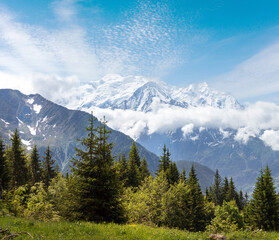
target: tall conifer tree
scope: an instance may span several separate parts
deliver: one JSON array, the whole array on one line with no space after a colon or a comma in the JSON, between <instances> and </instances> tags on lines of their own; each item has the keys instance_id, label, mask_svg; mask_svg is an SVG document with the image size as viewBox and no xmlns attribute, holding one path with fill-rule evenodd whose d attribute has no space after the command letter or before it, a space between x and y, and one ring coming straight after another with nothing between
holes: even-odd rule
<instances>
[{"instance_id":1,"label":"tall conifer tree","mask_svg":"<svg viewBox=\"0 0 279 240\"><path fill-rule=\"evenodd\" d=\"M132 143L131 149L129 153L128 166L128 178L127 185L131 187L138 187L140 184L141 180L140 169L140 165L141 163L139 155L135 142Z\"/></svg>"},{"instance_id":2,"label":"tall conifer tree","mask_svg":"<svg viewBox=\"0 0 279 240\"><path fill-rule=\"evenodd\" d=\"M140 172L140 178L142 182L146 177L150 176L150 171L149 171L147 162L145 157L144 156L141 162L139 170Z\"/></svg>"},{"instance_id":3,"label":"tall conifer tree","mask_svg":"<svg viewBox=\"0 0 279 240\"><path fill-rule=\"evenodd\" d=\"M55 161L56 160L52 159L52 154L49 146L48 146L45 152L45 156L42 158L44 159L42 167L43 167L42 172L42 179L45 185L46 190L49 187L51 179L53 179L56 175L57 177L58 172L56 170Z\"/></svg>"},{"instance_id":4,"label":"tall conifer tree","mask_svg":"<svg viewBox=\"0 0 279 240\"><path fill-rule=\"evenodd\" d=\"M9 177L8 166L5 155L5 147L3 143L1 136L0 138L0 199L2 196L2 190L7 188L8 187Z\"/></svg>"},{"instance_id":5,"label":"tall conifer tree","mask_svg":"<svg viewBox=\"0 0 279 240\"><path fill-rule=\"evenodd\" d=\"M218 171L218 169L216 169L216 172L214 178L214 183L211 189L210 189L211 191L209 193L211 198L215 204L216 205L222 205L223 201L222 187L221 182L222 182L221 177Z\"/></svg>"},{"instance_id":6,"label":"tall conifer tree","mask_svg":"<svg viewBox=\"0 0 279 240\"><path fill-rule=\"evenodd\" d=\"M164 145L163 149L163 153L160 158L158 167L157 172L157 176L161 171L165 171L164 172L169 168L170 162L170 155L169 151L166 147L166 145Z\"/></svg>"},{"instance_id":7,"label":"tall conifer tree","mask_svg":"<svg viewBox=\"0 0 279 240\"><path fill-rule=\"evenodd\" d=\"M94 126L93 114L89 120L89 125L86 129L88 133L87 137L80 140L83 148L76 148L76 157L74 160L75 165L73 171L74 180L75 185L73 186L77 200L75 207L80 219L84 219L88 221L94 221L98 222L109 221L113 221L117 222L121 221L123 216L121 202L120 203L121 185L113 164L113 159L111 155L112 144L108 142L109 132L106 127L106 122L104 121L100 127L96 128Z\"/></svg>"},{"instance_id":8,"label":"tall conifer tree","mask_svg":"<svg viewBox=\"0 0 279 240\"><path fill-rule=\"evenodd\" d=\"M252 198L248 207L248 216L250 224L257 228L265 230L278 230L279 222L279 217L278 215L279 207L277 199L276 194L274 183L272 178L270 170L267 165L264 171L260 171L260 174L257 179L253 193Z\"/></svg>"},{"instance_id":9,"label":"tall conifer tree","mask_svg":"<svg viewBox=\"0 0 279 240\"><path fill-rule=\"evenodd\" d=\"M170 185L172 185L178 182L179 180L180 175L175 162L171 162L170 161L169 166L165 173L166 173L166 177L169 184Z\"/></svg>"},{"instance_id":10,"label":"tall conifer tree","mask_svg":"<svg viewBox=\"0 0 279 240\"><path fill-rule=\"evenodd\" d=\"M30 159L31 160L30 163L31 181L32 186L33 185L41 180L42 175L42 171L40 157L38 152L37 147L35 144L31 152Z\"/></svg>"},{"instance_id":11,"label":"tall conifer tree","mask_svg":"<svg viewBox=\"0 0 279 240\"><path fill-rule=\"evenodd\" d=\"M186 185L187 185L188 189L188 204L189 208L188 212L189 216L189 225L188 229L191 231L203 231L205 228L206 221L205 216L205 206L204 197L202 193L196 173L193 165L192 165Z\"/></svg>"},{"instance_id":12,"label":"tall conifer tree","mask_svg":"<svg viewBox=\"0 0 279 240\"><path fill-rule=\"evenodd\" d=\"M11 179L12 187L17 187L26 184L28 179L28 172L26 164L26 158L25 151L22 145L20 137L17 129L14 130L16 131L12 134L11 139L12 144L8 151L9 151L8 156L11 167Z\"/></svg>"}]
</instances>

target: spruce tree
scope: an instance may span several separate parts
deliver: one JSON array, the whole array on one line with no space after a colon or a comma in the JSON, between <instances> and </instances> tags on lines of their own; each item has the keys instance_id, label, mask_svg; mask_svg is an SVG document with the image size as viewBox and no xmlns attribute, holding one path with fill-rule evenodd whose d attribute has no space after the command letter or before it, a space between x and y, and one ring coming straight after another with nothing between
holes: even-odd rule
<instances>
[{"instance_id":1,"label":"spruce tree","mask_svg":"<svg viewBox=\"0 0 279 240\"><path fill-rule=\"evenodd\" d=\"M186 183L187 179L186 176L186 172L184 168L183 170L180 174L179 176L179 180Z\"/></svg>"},{"instance_id":2,"label":"spruce tree","mask_svg":"<svg viewBox=\"0 0 279 240\"><path fill-rule=\"evenodd\" d=\"M11 181L12 187L17 187L26 184L28 179L28 170L26 164L26 159L25 150L22 145L20 137L17 129L14 130L16 131L12 134L11 139L12 144L8 151L9 153L6 155L8 156L11 168Z\"/></svg>"},{"instance_id":3,"label":"spruce tree","mask_svg":"<svg viewBox=\"0 0 279 240\"><path fill-rule=\"evenodd\" d=\"M37 147L35 144L31 152L30 159L31 160L30 165L31 180L31 184L33 185L41 180L42 174L41 164L40 157L38 152Z\"/></svg>"},{"instance_id":4,"label":"spruce tree","mask_svg":"<svg viewBox=\"0 0 279 240\"><path fill-rule=\"evenodd\" d=\"M277 201L275 188L270 169L269 169L267 165L264 171L260 171L260 174L257 179L253 193L252 198L248 207L248 215L250 224L256 228L259 228L265 230L278 230L279 222L279 218L278 214L279 208L278 201Z\"/></svg>"},{"instance_id":5,"label":"spruce tree","mask_svg":"<svg viewBox=\"0 0 279 240\"><path fill-rule=\"evenodd\" d=\"M141 161L138 150L134 141L133 141L130 152L129 153L129 160L132 159L133 159L133 162L134 160L136 164L139 169Z\"/></svg>"},{"instance_id":6,"label":"spruce tree","mask_svg":"<svg viewBox=\"0 0 279 240\"><path fill-rule=\"evenodd\" d=\"M189 217L188 219L189 223L188 230L193 231L203 231L205 228L206 221L205 212L205 204L204 197L202 193L196 173L193 165L192 165L186 185L187 185L188 189L188 207L189 205L188 211Z\"/></svg>"},{"instance_id":7,"label":"spruce tree","mask_svg":"<svg viewBox=\"0 0 279 240\"><path fill-rule=\"evenodd\" d=\"M235 200L236 203L239 209L241 208L240 203L238 192L236 191L234 183L232 177L230 179L228 192L227 197L228 200L230 201Z\"/></svg>"},{"instance_id":8,"label":"spruce tree","mask_svg":"<svg viewBox=\"0 0 279 240\"><path fill-rule=\"evenodd\" d=\"M5 147L3 143L1 136L0 138L0 199L2 196L2 191L3 189L7 189L9 181L9 177L8 166L7 161L5 155Z\"/></svg>"},{"instance_id":9,"label":"spruce tree","mask_svg":"<svg viewBox=\"0 0 279 240\"><path fill-rule=\"evenodd\" d=\"M131 187L137 187L139 186L141 181L140 170L140 159L137 148L136 147L135 142L132 143L131 149L129 153L128 166L128 174L127 172L128 178L127 185Z\"/></svg>"},{"instance_id":10,"label":"spruce tree","mask_svg":"<svg viewBox=\"0 0 279 240\"><path fill-rule=\"evenodd\" d=\"M170 162L169 165L168 169L165 172L167 180L170 186L171 185L172 185L178 182L179 180L180 175L175 162Z\"/></svg>"},{"instance_id":11,"label":"spruce tree","mask_svg":"<svg viewBox=\"0 0 279 240\"><path fill-rule=\"evenodd\" d=\"M140 180L143 181L146 177L150 176L150 172L148 168L148 164L145 157L143 157L143 158L140 165L139 169L140 175Z\"/></svg>"},{"instance_id":12,"label":"spruce tree","mask_svg":"<svg viewBox=\"0 0 279 240\"><path fill-rule=\"evenodd\" d=\"M47 190L50 184L51 179L53 179L58 173L55 169L55 161L56 160L52 159L52 154L49 146L48 146L45 152L45 156L43 158L42 173L42 178L44 185L45 183L45 187Z\"/></svg>"},{"instance_id":13,"label":"spruce tree","mask_svg":"<svg viewBox=\"0 0 279 240\"><path fill-rule=\"evenodd\" d=\"M127 187L128 181L128 163L125 154L121 154L123 155L119 156L118 161L115 165L116 170L117 174L119 177L120 182L122 183L124 187Z\"/></svg>"},{"instance_id":14,"label":"spruce tree","mask_svg":"<svg viewBox=\"0 0 279 240\"><path fill-rule=\"evenodd\" d=\"M112 144L108 142L109 132L106 127L106 123L104 120L100 127L95 128L93 116L89 119L89 125L86 129L88 133L87 137L80 140L81 142L82 148L76 148L76 157L74 160L75 165L72 170L73 170L74 184L72 188L75 192L76 201L74 206L79 218L89 221L101 222L105 221L110 222L112 221L117 222L121 222L123 214L120 199L120 195L122 191L120 182L116 173L112 156L111 157Z\"/></svg>"},{"instance_id":15,"label":"spruce tree","mask_svg":"<svg viewBox=\"0 0 279 240\"><path fill-rule=\"evenodd\" d=\"M163 171L165 172L169 167L170 163L170 155L169 151L166 147L166 145L164 145L163 149L163 153L161 157L160 158L158 167L156 175L157 174L158 176L160 172Z\"/></svg>"},{"instance_id":16,"label":"spruce tree","mask_svg":"<svg viewBox=\"0 0 279 240\"><path fill-rule=\"evenodd\" d=\"M230 201L229 196L229 182L227 177L225 177L224 180L222 188L221 192L222 190L222 197L223 201L229 202Z\"/></svg>"},{"instance_id":17,"label":"spruce tree","mask_svg":"<svg viewBox=\"0 0 279 240\"><path fill-rule=\"evenodd\" d=\"M221 177L219 174L218 169L216 169L216 172L214 178L214 183L211 189L210 196L211 194L211 198L215 204L216 205L222 205L223 199L222 194Z\"/></svg>"}]
</instances>

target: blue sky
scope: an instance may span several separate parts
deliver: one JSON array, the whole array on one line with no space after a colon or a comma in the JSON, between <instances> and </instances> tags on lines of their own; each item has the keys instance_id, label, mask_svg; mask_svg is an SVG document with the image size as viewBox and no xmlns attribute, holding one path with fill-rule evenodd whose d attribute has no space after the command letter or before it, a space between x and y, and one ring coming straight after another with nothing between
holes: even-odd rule
<instances>
[{"instance_id":1,"label":"blue sky","mask_svg":"<svg viewBox=\"0 0 279 240\"><path fill-rule=\"evenodd\" d=\"M207 81L214 88L232 93L242 102L254 102L260 100L279 102L279 24L279 1L221 0L172 0L150 1L118 0L88 0L78 1L70 0L54 1L32 0L0 0L0 77L15 83L12 87L27 88L26 81L30 83L30 88L40 92L40 88L33 87L39 82L45 81L43 88L55 86L54 82L68 86L79 81L83 83L101 78L104 74L117 73L124 75L139 75L158 78L170 84L181 86ZM0 80L0 87L10 86L6 80Z\"/></svg>"}]
</instances>

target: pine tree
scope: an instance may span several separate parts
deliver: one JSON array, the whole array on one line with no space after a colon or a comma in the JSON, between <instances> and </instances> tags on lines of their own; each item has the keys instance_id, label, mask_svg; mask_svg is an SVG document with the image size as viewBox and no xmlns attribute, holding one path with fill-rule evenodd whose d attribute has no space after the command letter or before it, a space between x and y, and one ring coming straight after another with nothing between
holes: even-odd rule
<instances>
[{"instance_id":1,"label":"pine tree","mask_svg":"<svg viewBox=\"0 0 279 240\"><path fill-rule=\"evenodd\" d=\"M22 145L20 137L17 129L15 129L15 131L11 137L12 146L8 149L8 161L10 162L11 170L11 181L12 187L17 187L26 184L28 179L28 172L26 164L26 158L25 151Z\"/></svg>"},{"instance_id":2,"label":"pine tree","mask_svg":"<svg viewBox=\"0 0 279 240\"><path fill-rule=\"evenodd\" d=\"M158 167L157 172L156 174L158 175L161 171L165 171L164 172L169 168L170 162L170 155L169 151L166 147L166 145L164 145L163 149L163 153L161 157L160 158Z\"/></svg>"},{"instance_id":3,"label":"pine tree","mask_svg":"<svg viewBox=\"0 0 279 240\"><path fill-rule=\"evenodd\" d=\"M31 184L33 185L41 180L41 177L42 173L40 157L38 152L37 147L35 144L31 152L30 160L31 160L30 164L31 180Z\"/></svg>"},{"instance_id":4,"label":"pine tree","mask_svg":"<svg viewBox=\"0 0 279 240\"><path fill-rule=\"evenodd\" d=\"M150 176L150 171L149 171L147 162L145 157L143 157L143 158L140 165L139 169L140 175L140 180L143 181L146 177Z\"/></svg>"},{"instance_id":5,"label":"pine tree","mask_svg":"<svg viewBox=\"0 0 279 240\"><path fill-rule=\"evenodd\" d=\"M129 160L132 159L133 159L133 162L134 160L136 164L139 169L141 161L138 150L134 141L133 141L130 152L129 153Z\"/></svg>"},{"instance_id":6,"label":"pine tree","mask_svg":"<svg viewBox=\"0 0 279 240\"><path fill-rule=\"evenodd\" d=\"M260 174L257 179L253 193L252 198L248 207L248 215L250 224L255 227L265 230L278 230L279 222L279 218L278 214L279 206L277 201L275 188L270 169L266 166L265 170L260 172Z\"/></svg>"},{"instance_id":7,"label":"pine tree","mask_svg":"<svg viewBox=\"0 0 279 240\"><path fill-rule=\"evenodd\" d=\"M128 181L128 163L125 154L121 154L123 155L119 156L118 161L115 165L116 170L117 174L119 177L120 182L122 183L124 187L127 187Z\"/></svg>"},{"instance_id":8,"label":"pine tree","mask_svg":"<svg viewBox=\"0 0 279 240\"><path fill-rule=\"evenodd\" d=\"M188 230L193 231L203 231L205 228L206 219L205 218L205 204L204 197L202 193L196 173L193 165L192 165L187 182L186 184L189 189L188 190L188 202L189 210L188 208L189 220L189 225Z\"/></svg>"},{"instance_id":9,"label":"pine tree","mask_svg":"<svg viewBox=\"0 0 279 240\"><path fill-rule=\"evenodd\" d=\"M3 189L7 189L9 181L9 177L8 166L7 161L5 155L5 147L3 143L1 136L0 138L0 198L2 197L2 193Z\"/></svg>"},{"instance_id":10,"label":"pine tree","mask_svg":"<svg viewBox=\"0 0 279 240\"><path fill-rule=\"evenodd\" d=\"M239 206L238 206L240 210L243 210L245 206L245 199L243 195L243 193L240 189L239 196Z\"/></svg>"},{"instance_id":11,"label":"pine tree","mask_svg":"<svg viewBox=\"0 0 279 240\"><path fill-rule=\"evenodd\" d=\"M116 173L112 156L111 157L112 144L108 142L109 132L107 129L105 119L102 123L100 127L94 128L94 120L92 115L89 121L89 125L86 129L88 133L87 137L80 140L83 148L76 148L76 157L74 160L75 165L73 169L74 184L72 188L75 192L76 201L73 206L78 214L78 218L90 221L102 222L105 221L113 221L117 222L121 221L123 216L121 203L120 200L120 195L122 191L120 182Z\"/></svg>"},{"instance_id":12,"label":"pine tree","mask_svg":"<svg viewBox=\"0 0 279 240\"><path fill-rule=\"evenodd\" d=\"M42 167L42 178L44 185L45 183L45 187L47 190L50 184L51 179L52 179L57 175L57 171L55 169L55 161L52 157L51 151L49 146L48 146L45 152L45 156L42 158L44 159Z\"/></svg>"},{"instance_id":13,"label":"pine tree","mask_svg":"<svg viewBox=\"0 0 279 240\"><path fill-rule=\"evenodd\" d=\"M221 176L220 176L217 168L216 171L214 178L214 183L212 187L210 192L211 198L215 204L216 205L222 205L223 200L222 193L221 180Z\"/></svg>"},{"instance_id":14,"label":"pine tree","mask_svg":"<svg viewBox=\"0 0 279 240\"><path fill-rule=\"evenodd\" d=\"M165 172L167 180L170 186L171 185L172 185L178 182L179 180L179 172L177 168L176 163L172 162L170 162L169 165L168 169Z\"/></svg>"},{"instance_id":15,"label":"pine tree","mask_svg":"<svg viewBox=\"0 0 279 240\"><path fill-rule=\"evenodd\" d=\"M128 178L127 185L131 187L137 187L139 186L141 181L140 172L140 159L137 148L136 147L135 142L132 143L131 149L129 153L128 166Z\"/></svg>"},{"instance_id":16,"label":"pine tree","mask_svg":"<svg viewBox=\"0 0 279 240\"><path fill-rule=\"evenodd\" d=\"M230 179L228 192L227 197L229 201L235 200L236 203L240 210L241 205L240 207L240 201L238 193L235 188L235 187L232 177Z\"/></svg>"},{"instance_id":17,"label":"pine tree","mask_svg":"<svg viewBox=\"0 0 279 240\"><path fill-rule=\"evenodd\" d=\"M179 177L179 180L186 183L187 180L186 176L186 172L184 168Z\"/></svg>"},{"instance_id":18,"label":"pine tree","mask_svg":"<svg viewBox=\"0 0 279 240\"><path fill-rule=\"evenodd\" d=\"M229 182L227 177L225 177L224 180L222 188L222 197L223 201L229 202L230 201L229 196Z\"/></svg>"}]
</instances>

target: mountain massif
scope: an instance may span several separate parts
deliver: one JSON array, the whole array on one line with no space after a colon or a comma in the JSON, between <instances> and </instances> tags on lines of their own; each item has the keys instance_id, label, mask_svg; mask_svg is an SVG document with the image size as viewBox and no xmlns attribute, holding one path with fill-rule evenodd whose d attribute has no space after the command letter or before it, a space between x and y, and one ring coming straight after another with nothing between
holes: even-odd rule
<instances>
[{"instance_id":1,"label":"mountain massif","mask_svg":"<svg viewBox=\"0 0 279 240\"><path fill-rule=\"evenodd\" d=\"M75 156L75 147L80 146L77 140L87 135L85 128L88 124L90 114L79 110L70 110L54 103L44 98L38 94L25 95L16 90L4 89L0 89L0 133L5 143L9 143L11 135L17 127L20 134L22 142L28 152L36 144L38 147L40 155L43 156L46 147L50 146L54 158L57 162L60 169L64 172L68 171L69 162ZM114 143L113 150L113 156L118 157L116 156L123 153L128 156L133 139L120 132L109 128L111 132L109 140ZM203 188L210 186L213 181L214 173L211 169L201 165L195 164L196 171L202 187ZM147 150L141 144L135 143L138 149L141 157L145 156L150 170L153 174L158 166L159 157L153 153ZM184 168L188 172L192 164L186 161L183 161L178 167L181 172ZM96 118L96 126L101 124Z\"/></svg>"},{"instance_id":2,"label":"mountain massif","mask_svg":"<svg viewBox=\"0 0 279 240\"><path fill-rule=\"evenodd\" d=\"M75 147L80 143L76 140L86 136L86 132L85 128L88 124L90 114L76 110L68 110L67 108L57 105L37 94L33 95L25 95L16 90L2 89L0 92L0 132L4 142L9 142L10 135L17 127L23 143L29 151L35 143L37 145L41 155L47 146L50 146L53 153L53 158L56 159L61 170L66 172L69 162L75 154ZM110 141L114 143L113 154L116 155L124 153L128 155L133 139L120 132L111 129ZM139 144L136 144L141 157L145 156L148 160L151 171L155 171L158 161L158 157L154 154L147 150ZM96 127L101 123L96 119Z\"/></svg>"},{"instance_id":3,"label":"mountain massif","mask_svg":"<svg viewBox=\"0 0 279 240\"><path fill-rule=\"evenodd\" d=\"M237 188L250 192L260 169L268 164L274 176L279 179L279 152L275 151L262 140L261 135L263 131L259 129L258 134L249 133L250 128L245 128L245 124L234 127L239 123L225 124L220 116L225 113L245 115L245 106L241 105L232 95L212 89L205 83L194 85L184 88L180 88L166 84L157 80L148 80L142 77L124 77L117 75L109 75L96 82L82 86L76 91L77 95L73 94L70 99L60 99L58 102L72 109L77 109L89 112L101 109L102 114L108 114L110 126L129 135L150 151L159 155L164 144L168 145L173 161L186 160L200 163L212 169L218 169L222 176L234 177ZM119 117L126 117L123 123ZM188 124L181 125L183 121ZM210 121L206 120L211 117Z\"/></svg>"}]
</instances>

